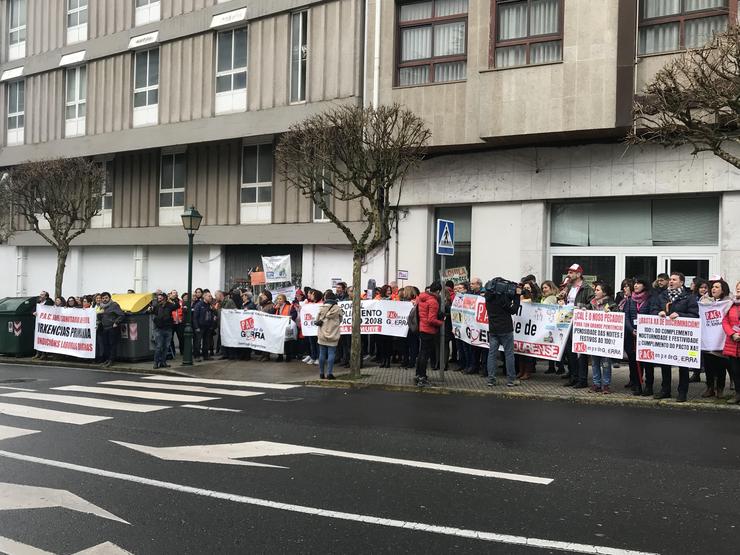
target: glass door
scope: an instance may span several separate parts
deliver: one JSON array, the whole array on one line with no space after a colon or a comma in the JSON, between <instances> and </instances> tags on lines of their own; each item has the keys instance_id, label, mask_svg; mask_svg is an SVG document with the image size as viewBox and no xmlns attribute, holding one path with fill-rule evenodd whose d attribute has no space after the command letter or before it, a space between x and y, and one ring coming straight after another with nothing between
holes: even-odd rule
<instances>
[{"instance_id":1,"label":"glass door","mask_svg":"<svg viewBox=\"0 0 740 555\"><path fill-rule=\"evenodd\" d=\"M717 273L716 267L716 257L711 255L704 257L694 257L688 258L667 256L662 258L662 265L661 270L669 274L672 272L682 272L686 277L685 285L689 287L695 277L706 279L713 273Z\"/></svg>"},{"instance_id":2,"label":"glass door","mask_svg":"<svg viewBox=\"0 0 740 555\"><path fill-rule=\"evenodd\" d=\"M651 281L654 280L658 272L658 256L625 256L625 266L624 277L627 278L632 279L640 277L645 278Z\"/></svg>"}]
</instances>

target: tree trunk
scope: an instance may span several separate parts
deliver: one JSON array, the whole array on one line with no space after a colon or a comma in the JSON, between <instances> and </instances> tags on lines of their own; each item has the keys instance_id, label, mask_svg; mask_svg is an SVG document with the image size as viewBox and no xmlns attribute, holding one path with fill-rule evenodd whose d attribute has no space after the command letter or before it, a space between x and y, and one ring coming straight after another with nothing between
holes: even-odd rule
<instances>
[{"instance_id":1,"label":"tree trunk","mask_svg":"<svg viewBox=\"0 0 740 555\"><path fill-rule=\"evenodd\" d=\"M62 289L63 279L66 265L66 261L69 251L68 247L65 249L59 249L57 253L57 265L55 277L55 297L62 297Z\"/></svg>"},{"instance_id":2,"label":"tree trunk","mask_svg":"<svg viewBox=\"0 0 740 555\"><path fill-rule=\"evenodd\" d=\"M362 285L361 281L362 255L355 252L353 255L353 274L352 283L353 287L352 308L352 328L351 345L350 368L350 378L359 378L361 374L362 351L361 334L361 299Z\"/></svg>"}]
</instances>

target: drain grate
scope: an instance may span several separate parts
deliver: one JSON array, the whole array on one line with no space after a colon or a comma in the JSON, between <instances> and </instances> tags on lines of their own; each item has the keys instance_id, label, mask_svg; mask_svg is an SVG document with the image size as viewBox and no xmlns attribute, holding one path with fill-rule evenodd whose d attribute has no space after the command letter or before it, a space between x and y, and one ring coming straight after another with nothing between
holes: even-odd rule
<instances>
[{"instance_id":1,"label":"drain grate","mask_svg":"<svg viewBox=\"0 0 740 555\"><path fill-rule=\"evenodd\" d=\"M38 381L36 379L26 378L10 378L12 379L0 380L0 384L9 384L26 383Z\"/></svg>"}]
</instances>

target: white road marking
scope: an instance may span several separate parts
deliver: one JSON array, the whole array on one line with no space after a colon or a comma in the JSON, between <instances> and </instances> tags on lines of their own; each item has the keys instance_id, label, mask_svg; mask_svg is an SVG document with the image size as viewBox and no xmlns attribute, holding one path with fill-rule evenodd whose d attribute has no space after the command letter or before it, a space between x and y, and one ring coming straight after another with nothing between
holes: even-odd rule
<instances>
[{"instance_id":1,"label":"white road marking","mask_svg":"<svg viewBox=\"0 0 740 555\"><path fill-rule=\"evenodd\" d=\"M82 425L110 419L111 417L98 416L85 414L71 413L39 408L30 406L4 403L0 403L0 414L32 419L51 421L70 424Z\"/></svg>"},{"instance_id":2,"label":"white road marking","mask_svg":"<svg viewBox=\"0 0 740 555\"><path fill-rule=\"evenodd\" d=\"M241 413L243 411L236 409L223 408L217 407L213 407L202 405L193 405L188 404L184 405L181 405L180 408L188 408L204 410L211 411L216 411L237 413Z\"/></svg>"},{"instance_id":3,"label":"white road marking","mask_svg":"<svg viewBox=\"0 0 740 555\"><path fill-rule=\"evenodd\" d=\"M249 391L207 387L182 385L163 383L157 383L138 381L115 380L113 381L103 382L99 385L129 387L135 387L151 389L160 389L178 391L194 392L228 396L247 397L264 395L264 392Z\"/></svg>"},{"instance_id":4,"label":"white road marking","mask_svg":"<svg viewBox=\"0 0 740 555\"><path fill-rule=\"evenodd\" d=\"M131 553L123 549L111 542L106 542L100 544L76 553L73 555L132 555Z\"/></svg>"},{"instance_id":5,"label":"white road marking","mask_svg":"<svg viewBox=\"0 0 740 555\"><path fill-rule=\"evenodd\" d=\"M16 387L6 386L0 386L0 389L18 391L30 391L28 392L37 391L34 389L20 388Z\"/></svg>"},{"instance_id":6,"label":"white road marking","mask_svg":"<svg viewBox=\"0 0 740 555\"><path fill-rule=\"evenodd\" d=\"M145 413L172 408L168 406L130 403L87 397L35 393L15 392L17 393L0 394L0 398L13 398L45 401L73 405L97 408L132 412Z\"/></svg>"},{"instance_id":7,"label":"white road marking","mask_svg":"<svg viewBox=\"0 0 740 555\"><path fill-rule=\"evenodd\" d=\"M48 488L0 482L0 511L7 510L21 510L59 507L96 516L125 524L129 524L128 522L66 490Z\"/></svg>"},{"instance_id":8,"label":"white road marking","mask_svg":"<svg viewBox=\"0 0 740 555\"><path fill-rule=\"evenodd\" d=\"M331 450L312 447L262 441L226 444L167 447L159 448L113 441L118 444L166 460L172 460L218 464L243 465L242 459L291 455L308 455L331 456L380 463L392 464L436 471L441 471L481 477L501 479L548 486L554 479L534 476L493 471L442 464Z\"/></svg>"},{"instance_id":9,"label":"white road marking","mask_svg":"<svg viewBox=\"0 0 740 555\"><path fill-rule=\"evenodd\" d=\"M127 474L115 472L0 450L0 457L45 465L118 480L216 499L319 517L424 532L504 544L599 555L658 555L653 553L601 546L519 536L398 520L310 507L204 489Z\"/></svg>"},{"instance_id":10,"label":"white road marking","mask_svg":"<svg viewBox=\"0 0 740 555\"><path fill-rule=\"evenodd\" d=\"M40 431L34 430L30 430L5 426L0 425L0 441L13 438L20 437L31 434L40 433Z\"/></svg>"},{"instance_id":11,"label":"white road marking","mask_svg":"<svg viewBox=\"0 0 740 555\"><path fill-rule=\"evenodd\" d=\"M6 537L0 536L0 553L11 555L55 555L55 554L39 549L29 545L18 542Z\"/></svg>"},{"instance_id":12,"label":"white road marking","mask_svg":"<svg viewBox=\"0 0 740 555\"><path fill-rule=\"evenodd\" d=\"M198 383L218 385L226 385L259 388L266 389L287 390L302 387L301 385L244 381L225 380L217 379L206 379L175 376L154 375L152 376L145 376L144 379L171 382L194 383Z\"/></svg>"},{"instance_id":13,"label":"white road marking","mask_svg":"<svg viewBox=\"0 0 740 555\"><path fill-rule=\"evenodd\" d=\"M112 443L164 460L183 462L205 462L217 464L222 463L222 459L217 455L210 456L207 452L203 452L199 458L188 458L175 451L179 448L160 448L144 446L111 440ZM288 467L248 461L233 461L229 460L228 464L243 466L280 469L288 469Z\"/></svg>"},{"instance_id":14,"label":"white road marking","mask_svg":"<svg viewBox=\"0 0 740 555\"><path fill-rule=\"evenodd\" d=\"M125 397L174 402L188 402L195 403L220 399L217 397L208 397L187 395L163 393L150 391L130 390L103 387L81 386L71 385L51 388L55 390L80 392Z\"/></svg>"}]
</instances>

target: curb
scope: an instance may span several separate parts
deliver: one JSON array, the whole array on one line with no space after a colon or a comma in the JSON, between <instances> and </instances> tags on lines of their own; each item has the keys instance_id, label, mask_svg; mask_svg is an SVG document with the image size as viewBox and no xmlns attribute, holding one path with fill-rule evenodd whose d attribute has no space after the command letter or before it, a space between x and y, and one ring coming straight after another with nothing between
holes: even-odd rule
<instances>
[{"instance_id":1,"label":"curb","mask_svg":"<svg viewBox=\"0 0 740 555\"><path fill-rule=\"evenodd\" d=\"M189 374L179 371L174 368L145 369L136 367L116 366L104 367L99 364L95 364L75 362L60 360L35 360L27 358L10 359L4 357L0 359L0 365L18 365L35 366L56 367L80 369L142 374L158 374L176 376L191 376Z\"/></svg>"},{"instance_id":2,"label":"curb","mask_svg":"<svg viewBox=\"0 0 740 555\"><path fill-rule=\"evenodd\" d=\"M705 402L689 401L680 404L674 400L635 399L603 396L597 396L585 397L503 390L504 391L490 390L486 391L450 388L436 385L422 388L409 385L379 384L337 379L332 381L322 380L310 380L303 383L307 386L337 389L365 389L398 392L411 392L432 395L457 395L477 397L493 397L511 399L518 399L566 402L572 404L605 405L650 408L661 408L678 410L735 411L740 411L740 405L717 404Z\"/></svg>"}]
</instances>

